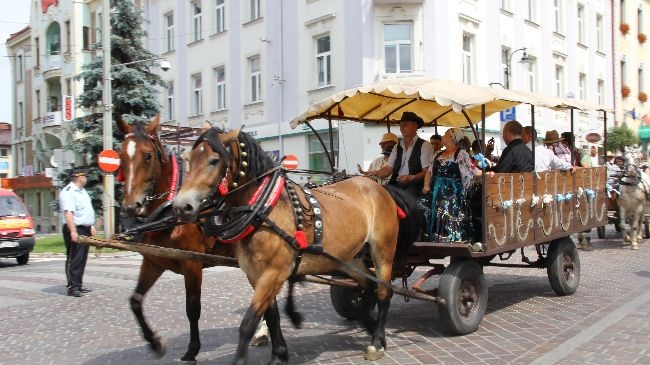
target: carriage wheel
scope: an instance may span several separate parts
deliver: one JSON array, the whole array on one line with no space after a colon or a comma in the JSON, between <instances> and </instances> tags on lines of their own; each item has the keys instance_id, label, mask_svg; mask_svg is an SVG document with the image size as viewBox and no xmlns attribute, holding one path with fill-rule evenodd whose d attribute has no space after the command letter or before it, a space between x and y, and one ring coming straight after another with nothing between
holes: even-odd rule
<instances>
[{"instance_id":1,"label":"carriage wheel","mask_svg":"<svg viewBox=\"0 0 650 365\"><path fill-rule=\"evenodd\" d=\"M601 227L597 227L597 232L598 238L602 239L605 238L605 226L599 226Z\"/></svg>"},{"instance_id":2,"label":"carriage wheel","mask_svg":"<svg viewBox=\"0 0 650 365\"><path fill-rule=\"evenodd\" d=\"M573 242L568 236L551 242L547 259L547 272L550 284L554 291L560 296L573 294L576 290L580 281L580 260L577 248Z\"/></svg>"},{"instance_id":3,"label":"carriage wheel","mask_svg":"<svg viewBox=\"0 0 650 365\"><path fill-rule=\"evenodd\" d=\"M354 288L332 285L330 288L330 295L332 304L336 312L341 316L350 320L358 320L367 317L369 313L373 310L377 302L376 289L374 284L370 283L368 288ZM342 279L347 277L341 276L333 276L332 279Z\"/></svg>"},{"instance_id":4,"label":"carriage wheel","mask_svg":"<svg viewBox=\"0 0 650 365\"><path fill-rule=\"evenodd\" d=\"M646 239L650 238L650 224L647 219L644 219L644 239Z\"/></svg>"},{"instance_id":5,"label":"carriage wheel","mask_svg":"<svg viewBox=\"0 0 650 365\"><path fill-rule=\"evenodd\" d=\"M441 322L448 331L456 335L463 335L471 333L477 330L486 311L488 295L486 282L481 265L472 260L451 262L441 276L438 289L439 294L446 302L438 306Z\"/></svg>"}]
</instances>

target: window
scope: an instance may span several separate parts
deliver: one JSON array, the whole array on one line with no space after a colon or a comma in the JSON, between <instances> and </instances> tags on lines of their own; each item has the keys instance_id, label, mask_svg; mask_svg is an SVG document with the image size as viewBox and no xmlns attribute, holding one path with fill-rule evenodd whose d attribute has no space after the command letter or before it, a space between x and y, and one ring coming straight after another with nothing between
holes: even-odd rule
<instances>
[{"instance_id":1,"label":"window","mask_svg":"<svg viewBox=\"0 0 650 365\"><path fill-rule=\"evenodd\" d=\"M99 47L101 47L102 41L102 33L103 25L102 18L102 14L103 13L99 12L96 15L96 32L95 30L96 38L96 42L99 42Z\"/></svg>"},{"instance_id":2,"label":"window","mask_svg":"<svg viewBox=\"0 0 650 365\"><path fill-rule=\"evenodd\" d=\"M384 46L385 68L385 73L407 73L412 72L411 49L412 42L411 37L411 23L402 23L400 24L384 24Z\"/></svg>"},{"instance_id":3,"label":"window","mask_svg":"<svg viewBox=\"0 0 650 365\"><path fill-rule=\"evenodd\" d=\"M72 79L70 78L66 78L65 82L66 86L67 95L73 96L74 94L72 87Z\"/></svg>"},{"instance_id":4,"label":"window","mask_svg":"<svg viewBox=\"0 0 650 365\"><path fill-rule=\"evenodd\" d=\"M627 86L627 78L626 63L623 59L620 63L620 71L621 85L623 86Z\"/></svg>"},{"instance_id":5,"label":"window","mask_svg":"<svg viewBox=\"0 0 650 365\"><path fill-rule=\"evenodd\" d=\"M604 98L605 92L604 81L600 79L599 78L597 85L598 101L599 105L604 105L605 101Z\"/></svg>"},{"instance_id":6,"label":"window","mask_svg":"<svg viewBox=\"0 0 650 365\"><path fill-rule=\"evenodd\" d=\"M309 170L327 171L330 167L329 158L328 160L327 151L323 147L316 135L312 134L308 135L309 163ZM330 138L334 139L333 140L334 151L329 151L334 153L335 166L338 158L338 133L334 131L331 135L327 134L322 135L323 142L326 146L330 146Z\"/></svg>"},{"instance_id":7,"label":"window","mask_svg":"<svg viewBox=\"0 0 650 365\"><path fill-rule=\"evenodd\" d=\"M18 150L18 155L17 164L16 168L18 172L18 175L23 175L23 168L25 165L25 149L22 145ZM23 200L24 202L24 198L22 198Z\"/></svg>"},{"instance_id":8,"label":"window","mask_svg":"<svg viewBox=\"0 0 650 365\"><path fill-rule=\"evenodd\" d=\"M555 90L556 96L560 97L564 97L564 81L563 66L559 65L555 65Z\"/></svg>"},{"instance_id":9,"label":"window","mask_svg":"<svg viewBox=\"0 0 650 365\"><path fill-rule=\"evenodd\" d=\"M3 157L7 157L8 155L8 150L5 148L1 148L0 151L0 156Z\"/></svg>"},{"instance_id":10,"label":"window","mask_svg":"<svg viewBox=\"0 0 650 365\"><path fill-rule=\"evenodd\" d=\"M216 4L215 21L215 25L216 33L220 33L224 31L225 31L226 27L225 26L225 0L215 0Z\"/></svg>"},{"instance_id":11,"label":"window","mask_svg":"<svg viewBox=\"0 0 650 365\"><path fill-rule=\"evenodd\" d=\"M559 33L563 33L563 15L562 0L554 0L554 32Z\"/></svg>"},{"instance_id":12,"label":"window","mask_svg":"<svg viewBox=\"0 0 650 365\"><path fill-rule=\"evenodd\" d=\"M90 50L90 28L87 26L83 26L82 29L82 43L83 50Z\"/></svg>"},{"instance_id":13,"label":"window","mask_svg":"<svg viewBox=\"0 0 650 365\"><path fill-rule=\"evenodd\" d=\"M226 109L226 86L225 71L225 67L220 67L214 70L215 78L215 84L216 106L216 110L222 110Z\"/></svg>"},{"instance_id":14,"label":"window","mask_svg":"<svg viewBox=\"0 0 650 365\"><path fill-rule=\"evenodd\" d=\"M586 43L585 24L585 10L583 5L578 5L577 10L577 15L578 37L578 43L584 44Z\"/></svg>"},{"instance_id":15,"label":"window","mask_svg":"<svg viewBox=\"0 0 650 365\"><path fill-rule=\"evenodd\" d=\"M202 83L201 74L197 74L192 76L192 84L194 88L193 91L193 116L197 116L202 114Z\"/></svg>"},{"instance_id":16,"label":"window","mask_svg":"<svg viewBox=\"0 0 650 365\"><path fill-rule=\"evenodd\" d=\"M36 204L36 216L42 216L42 203L41 194L40 192L36 192L35 196Z\"/></svg>"},{"instance_id":17,"label":"window","mask_svg":"<svg viewBox=\"0 0 650 365\"><path fill-rule=\"evenodd\" d=\"M330 36L328 35L316 39L316 46L317 50L316 57L317 82L317 86L321 87L331 85L331 55Z\"/></svg>"},{"instance_id":18,"label":"window","mask_svg":"<svg viewBox=\"0 0 650 365\"><path fill-rule=\"evenodd\" d=\"M70 53L71 51L71 28L70 21L68 20L66 21L65 22L66 42L66 53Z\"/></svg>"},{"instance_id":19,"label":"window","mask_svg":"<svg viewBox=\"0 0 650 365\"><path fill-rule=\"evenodd\" d=\"M536 20L536 0L527 0L527 11L526 18L528 21L535 22Z\"/></svg>"},{"instance_id":20,"label":"window","mask_svg":"<svg viewBox=\"0 0 650 365\"><path fill-rule=\"evenodd\" d=\"M474 80L473 79L474 67L473 62L473 45L474 39L473 35L467 34L463 34L462 46L463 48L463 57L462 61L463 69L463 82L467 84L472 84Z\"/></svg>"},{"instance_id":21,"label":"window","mask_svg":"<svg viewBox=\"0 0 650 365\"><path fill-rule=\"evenodd\" d=\"M643 76L644 78L643 72L643 68L639 67L638 70L638 89L639 93L644 92L645 92L644 85L644 81Z\"/></svg>"},{"instance_id":22,"label":"window","mask_svg":"<svg viewBox=\"0 0 650 365\"><path fill-rule=\"evenodd\" d=\"M501 0L501 9L507 11L511 12L511 0Z\"/></svg>"},{"instance_id":23,"label":"window","mask_svg":"<svg viewBox=\"0 0 650 365\"><path fill-rule=\"evenodd\" d=\"M250 80L250 102L257 102L262 100L261 92L262 93L261 79L260 60L259 56L256 56L249 58Z\"/></svg>"},{"instance_id":24,"label":"window","mask_svg":"<svg viewBox=\"0 0 650 365\"><path fill-rule=\"evenodd\" d=\"M166 27L165 32L165 48L166 52L174 51L174 42L175 38L174 31L174 20L173 13L169 13L164 16L165 26Z\"/></svg>"},{"instance_id":25,"label":"window","mask_svg":"<svg viewBox=\"0 0 650 365\"><path fill-rule=\"evenodd\" d=\"M626 7L625 0L620 0L620 8L619 6L620 14L620 23L626 23Z\"/></svg>"},{"instance_id":26,"label":"window","mask_svg":"<svg viewBox=\"0 0 650 365\"><path fill-rule=\"evenodd\" d=\"M23 128L24 126L24 106L23 102L18 102L17 115L17 127L19 128Z\"/></svg>"},{"instance_id":27,"label":"window","mask_svg":"<svg viewBox=\"0 0 650 365\"><path fill-rule=\"evenodd\" d=\"M504 87L508 87L508 73L509 71L507 66L510 49L509 47L502 46L501 53L501 65L503 72L503 74L502 78L503 84Z\"/></svg>"},{"instance_id":28,"label":"window","mask_svg":"<svg viewBox=\"0 0 650 365\"><path fill-rule=\"evenodd\" d=\"M526 74L526 78L527 86L529 91L534 92L537 90L537 79L536 58L532 57L529 55L531 62L526 66L527 68L525 72Z\"/></svg>"},{"instance_id":29,"label":"window","mask_svg":"<svg viewBox=\"0 0 650 365\"><path fill-rule=\"evenodd\" d=\"M16 58L15 68L16 74L16 82L22 82L23 80L23 76L24 72L23 67L24 69L24 60L23 55L17 55Z\"/></svg>"},{"instance_id":30,"label":"window","mask_svg":"<svg viewBox=\"0 0 650 365\"><path fill-rule=\"evenodd\" d=\"M35 90L36 109L36 118L40 118L40 98L41 100L40 94L40 90Z\"/></svg>"},{"instance_id":31,"label":"window","mask_svg":"<svg viewBox=\"0 0 650 365\"><path fill-rule=\"evenodd\" d=\"M167 120L170 121L174 120L174 85L173 81L169 81L168 83L167 92Z\"/></svg>"},{"instance_id":32,"label":"window","mask_svg":"<svg viewBox=\"0 0 650 365\"><path fill-rule=\"evenodd\" d=\"M260 0L249 0L250 8L250 20L258 19L259 18L261 13L260 10Z\"/></svg>"},{"instance_id":33,"label":"window","mask_svg":"<svg viewBox=\"0 0 650 365\"><path fill-rule=\"evenodd\" d=\"M37 36L35 39L34 37L35 49L35 67L38 68L40 67L40 46L39 39Z\"/></svg>"},{"instance_id":34,"label":"window","mask_svg":"<svg viewBox=\"0 0 650 365\"><path fill-rule=\"evenodd\" d=\"M580 100L585 100L587 99L586 90L586 76L584 73L580 73L579 76L579 81L578 85L579 97Z\"/></svg>"},{"instance_id":35,"label":"window","mask_svg":"<svg viewBox=\"0 0 650 365\"><path fill-rule=\"evenodd\" d=\"M200 2L192 2L193 13L192 11L193 16L192 20L193 30L193 41L197 41L202 40L202 17L201 6Z\"/></svg>"},{"instance_id":36,"label":"window","mask_svg":"<svg viewBox=\"0 0 650 365\"><path fill-rule=\"evenodd\" d=\"M638 33L643 33L643 15L642 10L640 7L637 11L638 30Z\"/></svg>"},{"instance_id":37,"label":"window","mask_svg":"<svg viewBox=\"0 0 650 365\"><path fill-rule=\"evenodd\" d=\"M597 50L599 51L603 51L603 46L604 48L603 41L604 41L603 36L603 18L601 14L597 14L596 17L596 42Z\"/></svg>"}]
</instances>

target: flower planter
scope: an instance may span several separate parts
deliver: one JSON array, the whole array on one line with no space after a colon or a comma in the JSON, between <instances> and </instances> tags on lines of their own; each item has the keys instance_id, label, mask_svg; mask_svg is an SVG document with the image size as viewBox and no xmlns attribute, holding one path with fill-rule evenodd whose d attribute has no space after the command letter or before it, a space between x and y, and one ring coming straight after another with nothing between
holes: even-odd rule
<instances>
[{"instance_id":1,"label":"flower planter","mask_svg":"<svg viewBox=\"0 0 650 365\"><path fill-rule=\"evenodd\" d=\"M630 28L629 24L625 23L621 23L619 27L619 29L623 34L627 34L629 32Z\"/></svg>"},{"instance_id":2,"label":"flower planter","mask_svg":"<svg viewBox=\"0 0 650 365\"><path fill-rule=\"evenodd\" d=\"M639 33L637 36L639 43L643 44L647 40L647 36L643 33Z\"/></svg>"},{"instance_id":3,"label":"flower planter","mask_svg":"<svg viewBox=\"0 0 650 365\"><path fill-rule=\"evenodd\" d=\"M627 98L630 94L630 88L627 86L622 86L621 90L622 96L623 98Z\"/></svg>"},{"instance_id":4,"label":"flower planter","mask_svg":"<svg viewBox=\"0 0 650 365\"><path fill-rule=\"evenodd\" d=\"M648 99L648 97L646 93L642 92L641 91L638 95L638 100L641 102L645 103Z\"/></svg>"}]
</instances>

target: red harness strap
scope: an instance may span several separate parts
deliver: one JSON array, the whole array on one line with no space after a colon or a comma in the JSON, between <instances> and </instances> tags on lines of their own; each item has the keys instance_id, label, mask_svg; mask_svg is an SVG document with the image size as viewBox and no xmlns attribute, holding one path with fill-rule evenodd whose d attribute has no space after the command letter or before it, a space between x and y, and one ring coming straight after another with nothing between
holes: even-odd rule
<instances>
[{"instance_id":1,"label":"red harness strap","mask_svg":"<svg viewBox=\"0 0 650 365\"><path fill-rule=\"evenodd\" d=\"M267 200L264 205L264 209L269 209L275 206L281 195L285 181L282 176L277 179L276 183ZM219 240L220 242L225 243L234 243L239 241L245 238L252 233L255 229L254 225L249 225L238 235L231 239L223 240ZM270 177L266 176L258 188L249 200L248 204L253 205L257 201L265 186L269 183Z\"/></svg>"},{"instance_id":2,"label":"red harness strap","mask_svg":"<svg viewBox=\"0 0 650 365\"><path fill-rule=\"evenodd\" d=\"M398 205L397 210L397 215L400 220L402 220L406 218L406 214Z\"/></svg>"},{"instance_id":3,"label":"red harness strap","mask_svg":"<svg viewBox=\"0 0 650 365\"><path fill-rule=\"evenodd\" d=\"M176 158L174 154L171 154L172 171L172 175L170 185L170 190L167 199L169 201L173 200L175 196L177 191L178 173L178 166Z\"/></svg>"}]
</instances>

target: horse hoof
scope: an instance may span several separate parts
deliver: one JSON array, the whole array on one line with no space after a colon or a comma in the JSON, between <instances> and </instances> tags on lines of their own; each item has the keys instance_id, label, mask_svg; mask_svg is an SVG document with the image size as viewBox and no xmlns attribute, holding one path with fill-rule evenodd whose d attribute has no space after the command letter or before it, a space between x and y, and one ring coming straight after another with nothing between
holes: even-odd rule
<instances>
[{"instance_id":1,"label":"horse hoof","mask_svg":"<svg viewBox=\"0 0 650 365\"><path fill-rule=\"evenodd\" d=\"M150 343L150 347L153 352L156 359L160 359L161 358L166 354L166 350L167 346L166 341L162 338L158 336L155 336L152 343Z\"/></svg>"},{"instance_id":2,"label":"horse hoof","mask_svg":"<svg viewBox=\"0 0 650 365\"><path fill-rule=\"evenodd\" d=\"M381 359L384 355L384 349L383 347L378 350L373 346L371 345L367 347L367 350L365 354L364 353L364 358L365 360L374 361Z\"/></svg>"},{"instance_id":3,"label":"horse hoof","mask_svg":"<svg viewBox=\"0 0 650 365\"><path fill-rule=\"evenodd\" d=\"M266 346L268 343L268 336L264 335L265 336L254 337L251 341L250 346L258 347L259 346Z\"/></svg>"},{"instance_id":4,"label":"horse hoof","mask_svg":"<svg viewBox=\"0 0 650 365\"><path fill-rule=\"evenodd\" d=\"M181 360L180 364L185 365L196 365L197 363L197 361L195 360Z\"/></svg>"},{"instance_id":5,"label":"horse hoof","mask_svg":"<svg viewBox=\"0 0 650 365\"><path fill-rule=\"evenodd\" d=\"M638 244L632 244L631 247L632 250L638 250L639 248Z\"/></svg>"}]
</instances>

